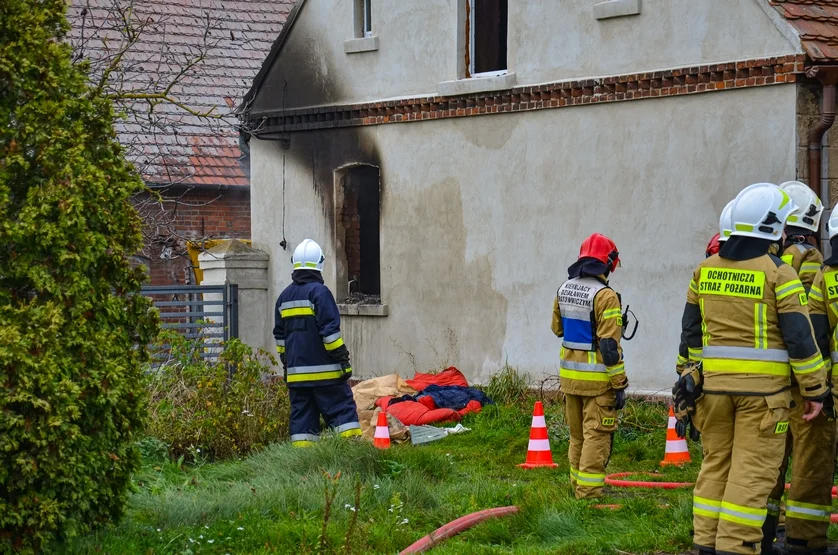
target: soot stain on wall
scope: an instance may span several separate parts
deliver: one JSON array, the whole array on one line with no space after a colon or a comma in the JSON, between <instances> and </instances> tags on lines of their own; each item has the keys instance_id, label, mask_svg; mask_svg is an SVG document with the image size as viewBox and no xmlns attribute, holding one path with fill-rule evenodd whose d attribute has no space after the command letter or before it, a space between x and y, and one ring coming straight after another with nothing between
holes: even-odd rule
<instances>
[{"instance_id":1,"label":"soot stain on wall","mask_svg":"<svg viewBox=\"0 0 838 555\"><path fill-rule=\"evenodd\" d=\"M252 114L258 117L260 113L270 112L276 114L288 109L328 104L345 97L345 90L336 76L335 61L326 49L322 48L317 37L305 34L294 36L298 31L306 32L305 27L295 27L253 101ZM259 139L287 141L290 147L284 152L289 161L300 167L310 168L311 174L311 185L321 202L323 213L334 237L335 211L335 171L354 165L371 165L379 168L381 177L380 190L382 209L385 201L384 188L385 177L379 153L373 138L374 132L356 127L328 130L295 132L284 134L256 135Z\"/></svg>"}]
</instances>

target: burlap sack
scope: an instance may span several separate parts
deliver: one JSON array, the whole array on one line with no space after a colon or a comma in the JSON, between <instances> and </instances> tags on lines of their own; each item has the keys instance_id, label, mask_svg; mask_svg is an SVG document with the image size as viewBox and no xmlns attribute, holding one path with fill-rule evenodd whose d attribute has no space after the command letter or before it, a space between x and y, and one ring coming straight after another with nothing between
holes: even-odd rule
<instances>
[{"instance_id":1,"label":"burlap sack","mask_svg":"<svg viewBox=\"0 0 838 555\"><path fill-rule=\"evenodd\" d=\"M369 441L373 441L378 415L382 410L377 406L374 410L359 411L359 419L362 431L362 436ZM398 419L387 413L387 419L391 442L398 443L409 441L410 437L408 428L401 423Z\"/></svg>"},{"instance_id":2,"label":"burlap sack","mask_svg":"<svg viewBox=\"0 0 838 555\"><path fill-rule=\"evenodd\" d=\"M407 394L411 395L417 393L414 389L407 385L405 381L401 379L398 374L393 374L363 381L352 388L354 398L358 411L373 410L375 401L381 397L392 396L396 397Z\"/></svg>"}]
</instances>

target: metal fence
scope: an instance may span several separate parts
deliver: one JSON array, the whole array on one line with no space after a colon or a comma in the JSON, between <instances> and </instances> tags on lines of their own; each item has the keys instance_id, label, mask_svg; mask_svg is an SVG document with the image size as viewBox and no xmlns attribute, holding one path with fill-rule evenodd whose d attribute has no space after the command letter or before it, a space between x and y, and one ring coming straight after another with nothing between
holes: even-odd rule
<instances>
[{"instance_id":1,"label":"metal fence","mask_svg":"<svg viewBox=\"0 0 838 555\"><path fill-rule=\"evenodd\" d=\"M219 285L147 286L142 288L142 294L152 300L154 306L159 308L162 328L175 330L189 339L198 340L202 359L216 359L221 350L220 343L238 336L238 286L234 284Z\"/></svg>"}]
</instances>

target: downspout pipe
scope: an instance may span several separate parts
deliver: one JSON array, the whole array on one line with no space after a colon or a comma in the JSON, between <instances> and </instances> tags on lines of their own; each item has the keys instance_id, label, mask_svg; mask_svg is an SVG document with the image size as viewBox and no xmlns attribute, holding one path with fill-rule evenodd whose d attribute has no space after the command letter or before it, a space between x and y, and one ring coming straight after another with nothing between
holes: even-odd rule
<instances>
[{"instance_id":1,"label":"downspout pipe","mask_svg":"<svg viewBox=\"0 0 838 555\"><path fill-rule=\"evenodd\" d=\"M836 114L836 83L838 83L838 66L813 66L806 70L807 77L818 79L822 85L821 117L809 131L808 138L809 184L810 188L820 197L822 193L821 189L822 181L821 167L822 161L822 143L824 135L834 125ZM829 199L822 199L825 205L829 206Z\"/></svg>"}]
</instances>

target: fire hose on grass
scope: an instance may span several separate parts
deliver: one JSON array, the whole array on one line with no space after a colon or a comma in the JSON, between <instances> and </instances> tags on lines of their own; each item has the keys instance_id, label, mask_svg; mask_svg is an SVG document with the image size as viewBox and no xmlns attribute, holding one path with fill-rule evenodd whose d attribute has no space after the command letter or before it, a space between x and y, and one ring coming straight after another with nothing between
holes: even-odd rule
<instances>
[{"instance_id":1,"label":"fire hose on grass","mask_svg":"<svg viewBox=\"0 0 838 555\"><path fill-rule=\"evenodd\" d=\"M443 526L401 551L399 555L406 555L426 552L440 543L489 519L516 514L520 510L515 506L508 506L479 511L459 518ZM648 476L655 477L661 475L650 472L625 472L608 475L605 481L608 486L627 488L662 489L677 489L691 487L695 484L689 482L670 482L629 480L623 479L632 476ZM601 509L620 509L621 505L603 504L594 506ZM832 498L838 497L838 486L833 486L832 491ZM838 524L838 514L833 514L830 519L831 523ZM786 484L786 489L790 488L790 484Z\"/></svg>"},{"instance_id":2,"label":"fire hose on grass","mask_svg":"<svg viewBox=\"0 0 838 555\"><path fill-rule=\"evenodd\" d=\"M520 510L515 506L503 507L483 510L459 518L439 528L430 534L422 538L402 551L399 555L405 555L417 553L424 553L445 540L469 529L478 524L490 519L515 514ZM621 478L634 475L654 476L656 474L645 472L629 472L625 473L614 474L606 478L606 484L616 487L639 487L672 489L692 486L692 483L682 482L658 482L621 480ZM620 508L616 504L600 507L613 509Z\"/></svg>"},{"instance_id":3,"label":"fire hose on grass","mask_svg":"<svg viewBox=\"0 0 838 555\"><path fill-rule=\"evenodd\" d=\"M427 551L443 541L468 529L488 519L511 515L517 513L519 509L515 506L508 506L479 511L459 518L439 528L430 534L424 537L400 552L400 555L419 553L423 553Z\"/></svg>"},{"instance_id":4,"label":"fire hose on grass","mask_svg":"<svg viewBox=\"0 0 838 555\"><path fill-rule=\"evenodd\" d=\"M607 476L605 481L606 485L614 487L658 489L674 489L691 487L695 484L688 482L668 482L646 481L624 480L627 476L659 476L658 474L647 472L627 472L614 474ZM619 509L620 505L597 505L596 508L609 509ZM838 524L838 514L831 514L830 519L831 524ZM832 499L838 498L838 486L833 486L832 491ZM786 483L785 489L788 490L791 484Z\"/></svg>"}]
</instances>

